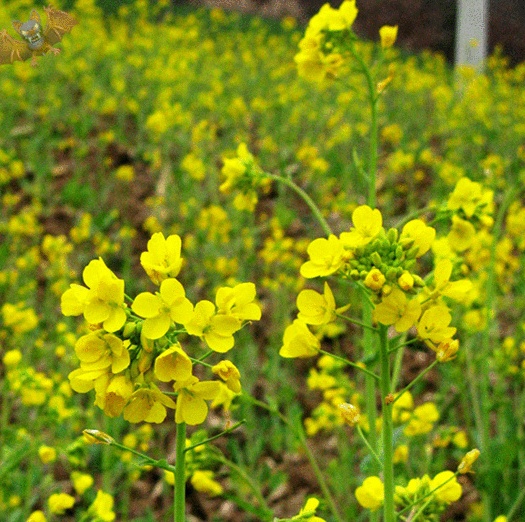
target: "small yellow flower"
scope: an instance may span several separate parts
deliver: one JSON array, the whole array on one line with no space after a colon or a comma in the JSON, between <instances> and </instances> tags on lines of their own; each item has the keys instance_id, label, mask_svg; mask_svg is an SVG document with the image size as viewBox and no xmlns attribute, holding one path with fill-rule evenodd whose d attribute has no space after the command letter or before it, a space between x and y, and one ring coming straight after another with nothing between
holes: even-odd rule
<instances>
[{"instance_id":1,"label":"small yellow flower","mask_svg":"<svg viewBox=\"0 0 525 522\"><path fill-rule=\"evenodd\" d=\"M335 313L336 303L332 292L327 282L324 282L324 294L322 295L315 291L310 289L302 290L298 295L296 303L299 310L298 317L307 324L314 325L321 325L334 321L336 317Z\"/></svg>"},{"instance_id":2,"label":"small yellow flower","mask_svg":"<svg viewBox=\"0 0 525 522\"><path fill-rule=\"evenodd\" d=\"M69 289L65 291L61 298L61 305L62 313L67 316L75 316L83 314L87 322L91 324L103 324L104 329L109 332L115 332L123 326L127 317L124 308L124 280L118 279L115 275L105 264L103 260L99 258L90 262L83 271L83 279L87 288L77 284L71 284Z\"/></svg>"},{"instance_id":3,"label":"small yellow flower","mask_svg":"<svg viewBox=\"0 0 525 522\"><path fill-rule=\"evenodd\" d=\"M240 373L236 366L232 362L228 360L223 360L217 364L212 367L212 372L220 377L224 381L229 389L235 393L241 393Z\"/></svg>"},{"instance_id":4,"label":"small yellow flower","mask_svg":"<svg viewBox=\"0 0 525 522\"><path fill-rule=\"evenodd\" d=\"M75 498L69 494L63 493L56 493L51 495L48 499L48 507L50 512L55 515L62 515L69 509L73 506L75 502Z\"/></svg>"},{"instance_id":5,"label":"small yellow flower","mask_svg":"<svg viewBox=\"0 0 525 522\"><path fill-rule=\"evenodd\" d=\"M146 387L140 388L133 393L128 403L124 409L124 419L132 423L137 423L143 421L154 423L162 423L167 414L166 407L175 409L176 405L174 401L168 396L163 393L151 383L149 388Z\"/></svg>"},{"instance_id":6,"label":"small yellow flower","mask_svg":"<svg viewBox=\"0 0 525 522\"><path fill-rule=\"evenodd\" d=\"M446 339L448 340L441 341L436 350L436 359L441 363L447 362L452 360L456 358L456 355L459 349L459 340Z\"/></svg>"},{"instance_id":7,"label":"small yellow flower","mask_svg":"<svg viewBox=\"0 0 525 522\"><path fill-rule=\"evenodd\" d=\"M234 342L233 334L241 328L242 322L233 315L218 314L215 306L211 301L203 300L196 304L192 315L185 325L188 334L202 338L211 349L219 353L224 353L230 350L234 346Z\"/></svg>"},{"instance_id":8,"label":"small yellow flower","mask_svg":"<svg viewBox=\"0 0 525 522\"><path fill-rule=\"evenodd\" d=\"M405 224L400 235L400 240L410 239L414 241L414 244L418 249L416 257L420 257L426 253L430 248L435 239L436 231L433 227L427 226L421 219L414 219Z\"/></svg>"},{"instance_id":9,"label":"small yellow flower","mask_svg":"<svg viewBox=\"0 0 525 522\"><path fill-rule=\"evenodd\" d=\"M212 497L220 495L223 493L223 489L220 483L214 480L214 475L212 471L206 470L196 470L191 477L190 481L192 485L197 491L206 493Z\"/></svg>"},{"instance_id":10,"label":"small yellow flower","mask_svg":"<svg viewBox=\"0 0 525 522\"><path fill-rule=\"evenodd\" d=\"M393 325L397 332L406 332L410 327L416 323L421 313L421 306L419 302L416 298L408 300L405 293L401 289L394 288L375 308L373 314L374 320L385 325Z\"/></svg>"},{"instance_id":11,"label":"small yellow flower","mask_svg":"<svg viewBox=\"0 0 525 522\"><path fill-rule=\"evenodd\" d=\"M305 322L297 319L286 328L283 337L283 344L279 352L282 357L289 358L304 358L316 356L319 352L320 348L320 342L315 335L310 332Z\"/></svg>"},{"instance_id":12,"label":"small yellow flower","mask_svg":"<svg viewBox=\"0 0 525 522\"><path fill-rule=\"evenodd\" d=\"M381 41L381 45L383 49L392 47L396 41L398 30L398 26L393 26L385 25L380 28L379 31Z\"/></svg>"},{"instance_id":13,"label":"small yellow flower","mask_svg":"<svg viewBox=\"0 0 525 522\"><path fill-rule=\"evenodd\" d=\"M361 506L372 511L379 509L383 505L384 499L384 485L380 478L376 476L366 477L361 486L358 487L355 491L355 495L357 500Z\"/></svg>"},{"instance_id":14,"label":"small yellow flower","mask_svg":"<svg viewBox=\"0 0 525 522\"><path fill-rule=\"evenodd\" d=\"M325 520L315 515L317 509L319 505L319 500L314 497L309 497L304 506L297 515L291 518L291 520L298 520L306 522L325 522Z\"/></svg>"},{"instance_id":15,"label":"small yellow flower","mask_svg":"<svg viewBox=\"0 0 525 522\"><path fill-rule=\"evenodd\" d=\"M208 409L207 400L212 400L220 393L220 383L216 381L200 381L194 376L186 381L180 382L176 382L173 387L176 392L178 392L176 407L175 420L178 424L184 422L189 425L194 425L201 424L205 420L208 413Z\"/></svg>"},{"instance_id":16,"label":"small yellow flower","mask_svg":"<svg viewBox=\"0 0 525 522\"><path fill-rule=\"evenodd\" d=\"M441 259L437 264L434 270L434 281L435 291L440 294L460 302L464 300L472 288L472 282L467 279L462 279L457 281L451 282L450 279L452 273L453 265L449 259Z\"/></svg>"},{"instance_id":17,"label":"small yellow flower","mask_svg":"<svg viewBox=\"0 0 525 522\"><path fill-rule=\"evenodd\" d=\"M142 329L143 335L149 339L157 339L166 334L169 329L172 322L184 324L190 319L193 311L193 306L189 300L185 297L185 291L181 283L172 277L161 282L159 292L155 294L148 292L143 292L137 295L132 305L132 310L138 315L145 318Z\"/></svg>"},{"instance_id":18,"label":"small yellow flower","mask_svg":"<svg viewBox=\"0 0 525 522\"><path fill-rule=\"evenodd\" d=\"M48 463L53 462L56 460L56 452L55 448L43 445L39 447L38 452L40 459L44 465Z\"/></svg>"},{"instance_id":19,"label":"small yellow flower","mask_svg":"<svg viewBox=\"0 0 525 522\"><path fill-rule=\"evenodd\" d=\"M160 285L162 281L168 278L176 278L180 271L183 260L181 256L181 238L177 235L171 235L165 238L161 231L153 234L147 245L147 251L142 253L140 257L140 263L154 284Z\"/></svg>"},{"instance_id":20,"label":"small yellow flower","mask_svg":"<svg viewBox=\"0 0 525 522\"><path fill-rule=\"evenodd\" d=\"M95 499L89 508L87 512L91 515L92 519L102 522L111 522L116 519L116 515L113 511L114 501L113 496L108 493L103 492L102 490L98 490L97 494Z\"/></svg>"},{"instance_id":21,"label":"small yellow flower","mask_svg":"<svg viewBox=\"0 0 525 522\"><path fill-rule=\"evenodd\" d=\"M449 504L458 500L462 494L462 486L457 481L455 474L451 471L444 471L439 473L431 480L430 487L431 490L438 488L434 493L434 497L445 504Z\"/></svg>"},{"instance_id":22,"label":"small yellow flower","mask_svg":"<svg viewBox=\"0 0 525 522\"><path fill-rule=\"evenodd\" d=\"M47 518L46 518L44 513L40 510L35 510L37 511L32 512L28 518L27 518L26 522L47 522Z\"/></svg>"},{"instance_id":23,"label":"small yellow flower","mask_svg":"<svg viewBox=\"0 0 525 522\"><path fill-rule=\"evenodd\" d=\"M85 491L92 487L94 480L92 476L86 473L79 472L77 471L73 471L70 476L73 487L78 495L83 495Z\"/></svg>"},{"instance_id":24,"label":"small yellow flower","mask_svg":"<svg viewBox=\"0 0 525 522\"><path fill-rule=\"evenodd\" d=\"M386 278L380 270L376 268L372 268L368 273L365 278L364 283L365 286L376 292L380 290L386 282Z\"/></svg>"},{"instance_id":25,"label":"small yellow flower","mask_svg":"<svg viewBox=\"0 0 525 522\"><path fill-rule=\"evenodd\" d=\"M382 228L382 217L381 212L377 209L373 209L366 205L358 206L353 212L352 217L354 228L349 232L344 232L340 234L340 239L346 248L356 248L367 244L378 235Z\"/></svg>"},{"instance_id":26,"label":"small yellow flower","mask_svg":"<svg viewBox=\"0 0 525 522\"><path fill-rule=\"evenodd\" d=\"M433 306L424 312L417 325L417 332L419 337L424 340L428 339L435 343L441 343L441 342L451 338L456 332L456 328L448 326L452 318L448 308L443 305L436 305L438 306Z\"/></svg>"},{"instance_id":27,"label":"small yellow flower","mask_svg":"<svg viewBox=\"0 0 525 522\"><path fill-rule=\"evenodd\" d=\"M306 278L324 277L332 274L338 271L343 265L345 261L345 253L343 244L336 236L330 235L328 239L322 238L316 239L309 244L307 250L310 260L306 262L301 266L300 271L301 275Z\"/></svg>"},{"instance_id":28,"label":"small yellow flower","mask_svg":"<svg viewBox=\"0 0 525 522\"><path fill-rule=\"evenodd\" d=\"M157 379L163 382L168 382L174 380L186 380L192 376L192 362L179 343L177 343L164 351L156 358L154 368L155 375Z\"/></svg>"}]
</instances>

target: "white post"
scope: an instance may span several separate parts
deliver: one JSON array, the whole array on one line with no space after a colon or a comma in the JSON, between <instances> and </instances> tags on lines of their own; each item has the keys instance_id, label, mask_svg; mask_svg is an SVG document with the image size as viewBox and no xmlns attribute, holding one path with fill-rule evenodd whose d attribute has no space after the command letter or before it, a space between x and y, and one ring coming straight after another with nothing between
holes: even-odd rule
<instances>
[{"instance_id":1,"label":"white post","mask_svg":"<svg viewBox=\"0 0 525 522\"><path fill-rule=\"evenodd\" d=\"M487 55L488 39L488 4L489 0L457 0L457 14L455 50L455 65L471 65L475 67L481 67Z\"/></svg>"}]
</instances>

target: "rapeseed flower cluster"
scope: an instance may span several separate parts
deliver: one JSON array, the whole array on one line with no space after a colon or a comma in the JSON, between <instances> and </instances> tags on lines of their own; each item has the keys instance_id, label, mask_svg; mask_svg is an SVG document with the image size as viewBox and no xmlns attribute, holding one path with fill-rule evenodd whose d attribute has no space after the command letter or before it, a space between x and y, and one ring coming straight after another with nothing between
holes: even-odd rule
<instances>
[{"instance_id":1,"label":"rapeseed flower cluster","mask_svg":"<svg viewBox=\"0 0 525 522\"><path fill-rule=\"evenodd\" d=\"M182 240L177 234L166 237L161 232L153 234L140 258L141 264L150 279L159 289L154 293L141 291L129 305L125 301L124 282L109 269L101 258L91 261L83 271L84 286L72 283L62 296L61 307L65 316L83 315L90 326L91 332L79 338L75 344L75 351L81 366L69 374L69 380L74 391L85 393L95 389L95 404L110 417L120 416L132 423L145 422L162 423L167 415L167 409L175 410L175 422L193 425L203 423L208 413L208 401L216 399L224 386L234 393L239 393L241 389L239 372L233 363L224 359L209 367L220 380L201 380L194 372L194 365L203 364L203 358L191 358L178 339L184 335L198 337L209 349L204 358L214 353L227 353L234 345L234 334L249 322L260 319L261 311L255 301L255 286L251 283L243 283L230 287L222 287L217 290L215 301L202 300L193 305L187 297L184 287L177 278L183 263L181 255ZM171 393L166 390L166 383L171 383Z\"/></svg>"},{"instance_id":2,"label":"rapeseed flower cluster","mask_svg":"<svg viewBox=\"0 0 525 522\"><path fill-rule=\"evenodd\" d=\"M449 281L452 274L452 263L448 260L441 260L435 268L432 282L426 282L417 272L417 260L430 250L437 232L418 218L405 224L400 233L395 227L385 231L382 225L383 219L380 211L364 205L356 208L353 213L353 228L349 231L312 241L307 250L310 259L301 266L301 275L307 279L334 275L354 281L369 291L374 305L373 318L378 323L392 327L399 333L408 331L411 327L415 327L417 336L434 351L442 363L454 358L459 346L453 338L457 328L450 326L452 318L446 299L461 300L473 285L467 280ZM324 294L319 294L313 290L305 290L299 295L297 303L300 311L294 323L286 329L280 354L285 357L309 357L317 355L320 349L320 341L308 330L308 325L316 326L333 322L343 309L338 309L329 285L325 283Z\"/></svg>"}]
</instances>

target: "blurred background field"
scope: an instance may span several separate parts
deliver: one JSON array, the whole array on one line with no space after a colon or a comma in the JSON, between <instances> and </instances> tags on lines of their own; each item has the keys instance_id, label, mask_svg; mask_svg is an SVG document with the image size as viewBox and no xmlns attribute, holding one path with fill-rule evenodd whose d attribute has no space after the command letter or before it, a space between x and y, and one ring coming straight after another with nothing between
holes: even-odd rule
<instances>
[{"instance_id":1,"label":"blurred background field","mask_svg":"<svg viewBox=\"0 0 525 522\"><path fill-rule=\"evenodd\" d=\"M81 328L78 321L60 315L60 297L90 260L101 256L133 295L148 286L137 260L152 232L181 235L185 264L180 276L192 302L214 292L218 286L245 281L255 282L264 320L243 330L232 360L240 367L245 394L269 404L297 423L312 416L322 394L306 386L311 364L282 360L278 355L284 329L293 318L297 293L306 283L298 274L310 240L323 234L301 201L281 187L273 185L252 214L235 210L229 197L218 192L222 163L244 141L266 171L290 176L317 201L335 231L347 229L355 206L363 203L366 184L357 167L368 148L369 123L362 80L357 76L349 89L336 85L319 90L298 78L293 60L303 29L293 17L271 20L234 12L136 0L105 12L90 0L79 0L56 5L71 10L81 23L60 43L61 55L40 57L36 69L23 62L0 67L0 357L0 510L2 521L24 521L35 509L45 509L51 493L66 492L76 495L76 506L55 520L80 520L95 495L95 486L114 495L117 520L168 520L171 506L169 488L161 472L140 467L132 456L81 443L81 430L95 427L160 459L173 453L173 420L155 427L130 425L121 419L106 419L93 404L93 396L72 393L66 376L77 366L73 346ZM465 176L494 190L497 204L525 181L525 65L494 54L488 61L485 75L466 69L454 72L442 54L391 50L396 75L380 103L380 159L378 169L378 205L392 226L405 216L445 202L457 181ZM495 313L491 335L492 357L484 363L491 376L490 398L492 454L490 473L465 478L463 498L443 520L482 520L481 496L492 496L493 518L508 511L525 484L524 297L523 261L525 212L522 199L518 196L501 219L501 236L492 238L497 250L497 292L489 306ZM296 439L277 417L241 396L227 413L217 408L205 427L213 434L229 420L247 419L243 428L216 443L232 463L230 467L209 456L224 493L214 498L189 487L188 500L192 520L269 520L296 514L306 496L320 491ZM412 442L411 472L442 469L450 458L460 459L466 448L460 440L446 442L451 451L443 452L436 435L463 433L470 449L478 440L469 397L467 350L455 366L432 372L419 384L418 393L440 406L440 427ZM350 493L361 480L348 432L335 422L311 431L311 443L348 520L366 520ZM26 20L34 2L15 0L0 5L0 24L12 34L11 19ZM481 301L474 313L464 317L460 330L475 348L487 311ZM359 342L358 330L328 342L350 358ZM430 356L422 347L408 351L409 374L426 365ZM73 490L72 472L90 473L96 484L81 494ZM490 255L490 244L480 244L472 259ZM46 463L41 447L53 448L57 455ZM361 51L371 57L373 44L364 42ZM19 362L5 357L15 350L23 355ZM354 381L347 380L347 392L355 389ZM525 515L521 506L514 521Z\"/></svg>"}]
</instances>

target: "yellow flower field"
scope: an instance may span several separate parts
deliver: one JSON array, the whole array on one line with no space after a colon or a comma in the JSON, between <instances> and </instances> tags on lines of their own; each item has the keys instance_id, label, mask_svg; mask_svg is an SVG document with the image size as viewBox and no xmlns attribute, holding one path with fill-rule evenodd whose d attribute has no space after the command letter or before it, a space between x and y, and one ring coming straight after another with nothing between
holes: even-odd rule
<instances>
[{"instance_id":1,"label":"yellow flower field","mask_svg":"<svg viewBox=\"0 0 525 522\"><path fill-rule=\"evenodd\" d=\"M398 26L384 26L372 43L353 33L360 1L346 0L337 8L326 3L304 28L293 19L265 20L220 10L191 9L165 1L135 0L105 12L92 0L55 3L79 22L56 46L31 60L0 64L0 518L8 522L97 521L431 521L507 522L525 520L525 277L522 269L525 247L525 65L510 68L502 55L490 56L482 73L467 67L453 69L441 56L425 52L413 56L396 47ZM15 0L0 5L0 54L7 63L15 56L13 20L28 21L33 8L41 13L45 33L47 11L27 0Z\"/></svg>"}]
</instances>

